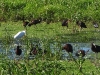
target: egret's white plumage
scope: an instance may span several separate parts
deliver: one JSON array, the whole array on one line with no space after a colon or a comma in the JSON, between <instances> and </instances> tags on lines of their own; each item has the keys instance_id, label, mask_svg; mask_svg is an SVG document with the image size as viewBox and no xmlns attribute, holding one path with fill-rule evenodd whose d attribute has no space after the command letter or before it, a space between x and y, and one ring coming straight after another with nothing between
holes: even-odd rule
<instances>
[{"instance_id":1,"label":"egret's white plumage","mask_svg":"<svg viewBox=\"0 0 100 75\"><path fill-rule=\"evenodd\" d=\"M18 32L15 36L14 34L14 39L19 39L26 35L26 31L25 30L23 31Z\"/></svg>"},{"instance_id":2,"label":"egret's white plumage","mask_svg":"<svg viewBox=\"0 0 100 75\"><path fill-rule=\"evenodd\" d=\"M14 41L15 39L14 44L16 44L18 45L22 43L20 41L22 37L26 35L26 31L24 29L23 31L19 31L18 33L14 35Z\"/></svg>"}]
</instances>

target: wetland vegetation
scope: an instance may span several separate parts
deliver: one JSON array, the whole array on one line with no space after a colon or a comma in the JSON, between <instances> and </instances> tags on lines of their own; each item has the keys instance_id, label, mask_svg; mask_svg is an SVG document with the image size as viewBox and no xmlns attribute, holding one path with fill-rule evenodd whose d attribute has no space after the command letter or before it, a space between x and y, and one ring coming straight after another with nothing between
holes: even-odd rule
<instances>
[{"instance_id":1,"label":"wetland vegetation","mask_svg":"<svg viewBox=\"0 0 100 75\"><path fill-rule=\"evenodd\" d=\"M95 55L96 54L91 51L91 43L94 42L99 45L100 45L100 28L94 28L93 23L91 22L96 21L100 27L100 13L99 15L100 9L99 11L100 1L98 0L40 0L13 0L3 0L1 1L0 2L0 74L3 75L53 75L99 75L100 71L100 55L98 52L98 57L99 58L95 59ZM14 43L15 45L14 35L18 32L23 30L26 30L26 36L20 39L20 44L22 45L22 49L23 53L20 59L14 53ZM29 58L30 44L31 42L35 45L39 45L39 48L40 46L44 52L45 48L48 51L47 54L40 53L37 55L32 59ZM67 59L69 58L67 53L65 52L66 54L64 59L62 59L63 52L62 51L62 46L66 43L71 43L74 49L73 57L71 59ZM23 26L23 19L29 21L35 18L35 19L39 17L41 17L43 21L37 25L33 25L30 27L27 26L25 29ZM76 58L74 58L75 52L79 49L89 49L89 53L83 58L82 57ZM76 20L81 20L85 22L87 26L87 28L85 28L80 31L79 32L79 28L76 24ZM67 18L71 20L68 24L68 28L66 27L62 27L61 22L62 20ZM50 22L49 24L47 23Z\"/></svg>"}]
</instances>

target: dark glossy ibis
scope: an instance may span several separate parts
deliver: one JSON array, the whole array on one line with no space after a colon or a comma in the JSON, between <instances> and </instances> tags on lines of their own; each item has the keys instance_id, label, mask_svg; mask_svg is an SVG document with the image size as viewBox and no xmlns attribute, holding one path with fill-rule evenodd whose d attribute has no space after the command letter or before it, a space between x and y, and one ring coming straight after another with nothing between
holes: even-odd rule
<instances>
[{"instance_id":1,"label":"dark glossy ibis","mask_svg":"<svg viewBox=\"0 0 100 75\"><path fill-rule=\"evenodd\" d=\"M32 20L29 24L29 26L34 25L41 23L42 19L43 18L40 18Z\"/></svg>"},{"instance_id":2,"label":"dark glossy ibis","mask_svg":"<svg viewBox=\"0 0 100 75\"><path fill-rule=\"evenodd\" d=\"M86 24L82 21L76 21L76 24L82 29L83 28L87 28Z\"/></svg>"},{"instance_id":3,"label":"dark glossy ibis","mask_svg":"<svg viewBox=\"0 0 100 75\"><path fill-rule=\"evenodd\" d=\"M67 53L68 51L69 57L70 58L72 59L73 57L72 58L73 48L71 44L65 44L62 48L63 51L64 49Z\"/></svg>"},{"instance_id":4,"label":"dark glossy ibis","mask_svg":"<svg viewBox=\"0 0 100 75\"><path fill-rule=\"evenodd\" d=\"M62 26L66 26L68 29L68 19L66 19L62 22Z\"/></svg>"},{"instance_id":5,"label":"dark glossy ibis","mask_svg":"<svg viewBox=\"0 0 100 75\"><path fill-rule=\"evenodd\" d=\"M36 47L32 47L30 51L30 55L37 55L38 51L37 51Z\"/></svg>"},{"instance_id":6,"label":"dark glossy ibis","mask_svg":"<svg viewBox=\"0 0 100 75\"><path fill-rule=\"evenodd\" d=\"M30 47L30 51L29 55L37 55L38 51L37 52L37 47L33 44L31 42Z\"/></svg>"},{"instance_id":7,"label":"dark glossy ibis","mask_svg":"<svg viewBox=\"0 0 100 75\"><path fill-rule=\"evenodd\" d=\"M18 45L15 51L16 55L19 55L19 57L22 53L21 46Z\"/></svg>"},{"instance_id":8,"label":"dark glossy ibis","mask_svg":"<svg viewBox=\"0 0 100 75\"><path fill-rule=\"evenodd\" d=\"M30 55L34 55L41 54L46 54L48 52L45 50L43 51L38 45L34 46L33 44L33 46L31 45Z\"/></svg>"},{"instance_id":9,"label":"dark glossy ibis","mask_svg":"<svg viewBox=\"0 0 100 75\"><path fill-rule=\"evenodd\" d=\"M91 50L96 53L100 52L100 46L98 45L94 45L96 44L92 43Z\"/></svg>"},{"instance_id":10,"label":"dark glossy ibis","mask_svg":"<svg viewBox=\"0 0 100 75\"><path fill-rule=\"evenodd\" d=\"M29 26L29 27L33 25L35 25L39 23L41 23L42 19L43 18L37 18L39 19L34 19L31 21L27 21L23 20L23 25L24 27Z\"/></svg>"},{"instance_id":11,"label":"dark glossy ibis","mask_svg":"<svg viewBox=\"0 0 100 75\"><path fill-rule=\"evenodd\" d=\"M94 42L91 44L91 50L96 53L96 57L97 59L97 55L100 51L100 46L99 45L95 45Z\"/></svg>"},{"instance_id":12,"label":"dark glossy ibis","mask_svg":"<svg viewBox=\"0 0 100 75\"><path fill-rule=\"evenodd\" d=\"M65 44L62 48L62 50L66 50L66 52L71 53L73 53L73 48L71 44Z\"/></svg>"},{"instance_id":13,"label":"dark glossy ibis","mask_svg":"<svg viewBox=\"0 0 100 75\"><path fill-rule=\"evenodd\" d=\"M80 56L83 57L86 55L89 50L85 51L86 50L78 50L75 55L78 57Z\"/></svg>"}]
</instances>

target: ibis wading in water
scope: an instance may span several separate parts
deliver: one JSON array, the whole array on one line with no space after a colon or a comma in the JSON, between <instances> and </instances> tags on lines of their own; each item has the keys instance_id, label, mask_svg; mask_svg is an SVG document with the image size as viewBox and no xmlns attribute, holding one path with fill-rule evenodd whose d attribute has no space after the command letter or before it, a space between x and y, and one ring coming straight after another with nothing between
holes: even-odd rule
<instances>
[{"instance_id":1,"label":"ibis wading in water","mask_svg":"<svg viewBox=\"0 0 100 75\"><path fill-rule=\"evenodd\" d=\"M20 56L22 53L22 51L20 47L22 47L18 45L15 51L16 55Z\"/></svg>"},{"instance_id":2,"label":"ibis wading in water","mask_svg":"<svg viewBox=\"0 0 100 75\"><path fill-rule=\"evenodd\" d=\"M100 46L99 45L95 45L94 42L91 44L91 50L96 53L96 57L96 59L98 55L97 54L100 53Z\"/></svg>"},{"instance_id":3,"label":"ibis wading in water","mask_svg":"<svg viewBox=\"0 0 100 75\"><path fill-rule=\"evenodd\" d=\"M87 53L88 51L89 53L89 50L85 51L86 50L79 50L76 52L76 56L79 57L79 56L84 57Z\"/></svg>"},{"instance_id":4,"label":"ibis wading in water","mask_svg":"<svg viewBox=\"0 0 100 75\"><path fill-rule=\"evenodd\" d=\"M66 50L64 51L68 52L69 56L72 57L73 50L73 46L70 44L65 44L62 48L62 50Z\"/></svg>"}]
</instances>

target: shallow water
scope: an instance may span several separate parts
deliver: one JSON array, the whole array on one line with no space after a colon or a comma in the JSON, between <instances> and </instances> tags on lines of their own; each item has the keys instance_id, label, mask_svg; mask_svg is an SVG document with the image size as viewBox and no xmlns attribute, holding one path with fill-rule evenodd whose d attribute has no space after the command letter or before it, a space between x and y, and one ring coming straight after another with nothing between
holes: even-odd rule
<instances>
[{"instance_id":1,"label":"shallow water","mask_svg":"<svg viewBox=\"0 0 100 75\"><path fill-rule=\"evenodd\" d=\"M6 54L9 59L15 59L24 58L26 53L29 54L29 49L28 51L26 45L22 45L22 55L20 57L15 54L15 50L13 49L17 48L13 45L9 45L9 48L6 48L1 45L0 46L0 53L5 54ZM92 58L90 57L94 54L93 53L91 50L91 43L70 43L73 47L73 56L75 57L76 50L77 51L81 49L86 51L88 50L90 51L86 54L85 58ZM57 53L55 52L61 51L61 53L63 57L62 59L67 59L69 55L65 50L61 50L61 47L65 45L67 43L60 44L56 42L54 43L50 43L50 49L52 53ZM42 45L39 46L42 47Z\"/></svg>"},{"instance_id":2,"label":"shallow water","mask_svg":"<svg viewBox=\"0 0 100 75\"><path fill-rule=\"evenodd\" d=\"M92 53L94 53L91 51L91 44L90 43L70 43L73 46L73 54L72 53L73 57L76 57L75 54L78 50L84 50L84 51L88 51L88 53L86 54L85 58L90 58ZM67 59L69 55L64 49L62 53L63 53L63 59ZM63 44L64 46L65 44ZM89 50L89 51L88 50Z\"/></svg>"}]
</instances>

